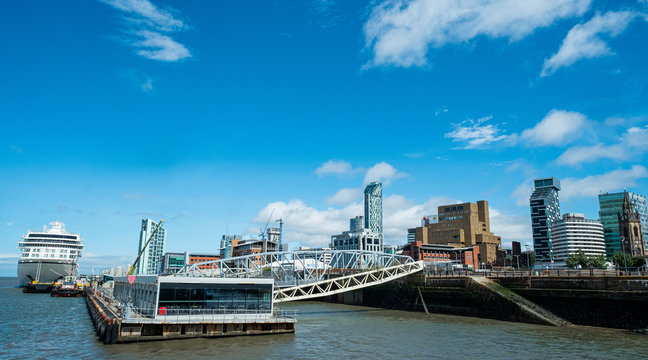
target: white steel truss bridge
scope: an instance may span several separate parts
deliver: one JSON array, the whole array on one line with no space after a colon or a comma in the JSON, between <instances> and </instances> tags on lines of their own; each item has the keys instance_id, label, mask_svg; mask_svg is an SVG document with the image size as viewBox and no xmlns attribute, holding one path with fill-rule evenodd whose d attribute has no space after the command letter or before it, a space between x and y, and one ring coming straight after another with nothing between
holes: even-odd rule
<instances>
[{"instance_id":1,"label":"white steel truss bridge","mask_svg":"<svg viewBox=\"0 0 648 360\"><path fill-rule=\"evenodd\" d=\"M295 251L260 253L186 265L175 276L246 278L273 278L275 282L275 290L273 296L275 302L284 302L326 296L380 284L423 270L423 262L416 262L409 256L358 250L325 250L321 251Z\"/></svg>"}]
</instances>

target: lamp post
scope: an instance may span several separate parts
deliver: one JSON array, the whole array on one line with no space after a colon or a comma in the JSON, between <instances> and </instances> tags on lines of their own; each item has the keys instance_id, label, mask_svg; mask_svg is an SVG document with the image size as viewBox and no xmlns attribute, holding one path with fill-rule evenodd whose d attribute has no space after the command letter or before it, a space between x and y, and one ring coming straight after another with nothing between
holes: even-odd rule
<instances>
[{"instance_id":1,"label":"lamp post","mask_svg":"<svg viewBox=\"0 0 648 360\"><path fill-rule=\"evenodd\" d=\"M624 246L625 238L624 236L620 236L619 239L620 239L620 243L623 254L625 271L626 275L628 274L628 269L627 265L626 254Z\"/></svg>"},{"instance_id":2,"label":"lamp post","mask_svg":"<svg viewBox=\"0 0 648 360\"><path fill-rule=\"evenodd\" d=\"M531 274L530 254L530 246L529 244L525 244L526 251L527 257L527 266L529 270L529 274Z\"/></svg>"}]
</instances>

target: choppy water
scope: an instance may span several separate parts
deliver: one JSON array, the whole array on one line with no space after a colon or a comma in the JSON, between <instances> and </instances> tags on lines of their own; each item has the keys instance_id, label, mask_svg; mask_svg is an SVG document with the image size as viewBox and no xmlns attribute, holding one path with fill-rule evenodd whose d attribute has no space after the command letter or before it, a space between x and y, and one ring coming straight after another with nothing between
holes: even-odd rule
<instances>
[{"instance_id":1,"label":"choppy water","mask_svg":"<svg viewBox=\"0 0 648 360\"><path fill-rule=\"evenodd\" d=\"M324 358L357 359L399 358L410 359L472 359L476 358L561 359L631 359L648 358L648 336L621 330L582 327L560 328L456 316L434 315L428 318L419 313L309 302L290 304L283 307L298 310L297 330L294 334L223 338L177 340L111 345L107 346L96 340L83 298L53 298L46 294L23 294L15 285L16 279L0 278L0 358L30 359L35 358L51 359L70 358L124 359L128 358L185 359L208 358L239 359L317 359Z\"/></svg>"}]
</instances>

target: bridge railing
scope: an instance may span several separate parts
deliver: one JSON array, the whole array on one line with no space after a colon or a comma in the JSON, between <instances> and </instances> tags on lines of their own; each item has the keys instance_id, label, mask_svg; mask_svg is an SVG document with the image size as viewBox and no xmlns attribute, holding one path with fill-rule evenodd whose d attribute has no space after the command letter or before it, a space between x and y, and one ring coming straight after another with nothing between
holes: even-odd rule
<instances>
[{"instance_id":1,"label":"bridge railing","mask_svg":"<svg viewBox=\"0 0 648 360\"><path fill-rule=\"evenodd\" d=\"M260 253L192 264L184 267L176 274L180 276L203 277L265 278L275 278L275 286L280 287L292 286L322 281L331 276L347 275L369 270L410 263L415 261L411 257L402 255L360 250L324 250L320 251L293 251Z\"/></svg>"},{"instance_id":2,"label":"bridge railing","mask_svg":"<svg viewBox=\"0 0 648 360\"><path fill-rule=\"evenodd\" d=\"M648 271L634 270L635 271L618 269L614 270L610 269L561 269L515 270L488 270L478 271L459 269L454 269L442 270L426 268L424 272L427 276L440 277L447 276L451 277L462 276L471 276L502 277L522 277L537 276L560 277L608 277L631 276L648 276Z\"/></svg>"}]
</instances>

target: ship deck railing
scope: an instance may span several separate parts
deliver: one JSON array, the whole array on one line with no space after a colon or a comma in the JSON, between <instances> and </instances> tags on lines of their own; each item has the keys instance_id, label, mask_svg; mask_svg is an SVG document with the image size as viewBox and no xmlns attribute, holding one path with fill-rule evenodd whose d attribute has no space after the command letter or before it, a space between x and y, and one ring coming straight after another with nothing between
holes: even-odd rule
<instances>
[{"instance_id":1,"label":"ship deck railing","mask_svg":"<svg viewBox=\"0 0 648 360\"><path fill-rule=\"evenodd\" d=\"M272 312L269 309L263 310L221 308L217 309L197 308L176 309L170 308L163 310L164 314L160 314L160 309L137 307L127 304L113 296L112 289L102 287L93 290L96 296L100 298L104 304L112 308L113 310L123 322L152 323L265 323L296 323L297 315L297 311L293 310L279 309L275 307Z\"/></svg>"},{"instance_id":2,"label":"ship deck railing","mask_svg":"<svg viewBox=\"0 0 648 360\"><path fill-rule=\"evenodd\" d=\"M272 312L260 310L208 309L168 309L161 315L157 309L126 306L120 310L120 315L122 322L151 323L209 323L216 324L220 323L224 324L229 323L295 323L297 316L297 310L274 309Z\"/></svg>"}]
</instances>

